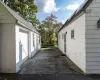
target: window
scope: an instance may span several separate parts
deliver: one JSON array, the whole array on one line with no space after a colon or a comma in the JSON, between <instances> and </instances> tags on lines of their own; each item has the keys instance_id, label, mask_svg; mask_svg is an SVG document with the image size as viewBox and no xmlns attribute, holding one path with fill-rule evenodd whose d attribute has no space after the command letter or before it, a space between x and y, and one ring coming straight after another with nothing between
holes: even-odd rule
<instances>
[{"instance_id":1,"label":"window","mask_svg":"<svg viewBox=\"0 0 100 80\"><path fill-rule=\"evenodd\" d=\"M71 39L74 39L74 30L71 30Z\"/></svg>"},{"instance_id":2,"label":"window","mask_svg":"<svg viewBox=\"0 0 100 80\"><path fill-rule=\"evenodd\" d=\"M33 48L34 46L34 32L33 34Z\"/></svg>"}]
</instances>

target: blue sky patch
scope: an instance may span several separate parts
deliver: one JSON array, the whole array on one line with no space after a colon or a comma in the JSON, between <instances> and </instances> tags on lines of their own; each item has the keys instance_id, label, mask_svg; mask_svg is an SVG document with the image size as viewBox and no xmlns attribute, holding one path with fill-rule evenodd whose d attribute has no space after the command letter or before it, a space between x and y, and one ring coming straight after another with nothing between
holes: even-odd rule
<instances>
[{"instance_id":1,"label":"blue sky patch","mask_svg":"<svg viewBox=\"0 0 100 80\"><path fill-rule=\"evenodd\" d=\"M57 16L57 20L60 22L64 23L73 13L84 1L85 0L35 0L35 3L38 7L39 12L37 14L37 18L41 21L45 19L45 18L51 14L53 14Z\"/></svg>"}]
</instances>

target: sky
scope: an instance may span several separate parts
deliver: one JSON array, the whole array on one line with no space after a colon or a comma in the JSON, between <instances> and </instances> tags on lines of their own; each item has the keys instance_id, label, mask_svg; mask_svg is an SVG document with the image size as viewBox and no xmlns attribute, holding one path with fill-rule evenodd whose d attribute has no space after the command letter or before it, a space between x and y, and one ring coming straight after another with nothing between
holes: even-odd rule
<instances>
[{"instance_id":1,"label":"sky","mask_svg":"<svg viewBox=\"0 0 100 80\"><path fill-rule=\"evenodd\" d=\"M40 21L44 20L45 18L51 14L54 14L57 18L58 22L60 22L64 23L74 12L85 0L35 0L35 4L38 6L38 10L37 17Z\"/></svg>"}]
</instances>

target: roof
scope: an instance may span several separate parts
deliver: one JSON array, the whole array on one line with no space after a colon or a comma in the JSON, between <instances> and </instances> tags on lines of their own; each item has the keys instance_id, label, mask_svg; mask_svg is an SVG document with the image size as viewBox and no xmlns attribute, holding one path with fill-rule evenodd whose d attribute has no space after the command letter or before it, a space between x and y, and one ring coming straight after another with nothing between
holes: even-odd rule
<instances>
[{"instance_id":1,"label":"roof","mask_svg":"<svg viewBox=\"0 0 100 80\"><path fill-rule=\"evenodd\" d=\"M90 4L93 0L85 0L85 1L73 14L65 23L59 30L59 32L68 25L78 16L81 12L85 11Z\"/></svg>"},{"instance_id":2,"label":"roof","mask_svg":"<svg viewBox=\"0 0 100 80\"><path fill-rule=\"evenodd\" d=\"M17 20L18 24L19 24L32 31L39 34L39 32L34 28L32 24L23 19L22 17L17 14L18 13L14 11L4 3L1 1L0 0L0 4L2 4L13 17ZM22 25L23 24L25 25Z\"/></svg>"}]
</instances>

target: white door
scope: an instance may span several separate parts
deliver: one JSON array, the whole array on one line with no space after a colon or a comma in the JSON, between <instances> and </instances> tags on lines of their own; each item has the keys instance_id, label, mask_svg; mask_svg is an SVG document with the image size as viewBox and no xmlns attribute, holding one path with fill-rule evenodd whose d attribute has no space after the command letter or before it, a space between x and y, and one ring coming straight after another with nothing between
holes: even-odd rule
<instances>
[{"instance_id":1,"label":"white door","mask_svg":"<svg viewBox=\"0 0 100 80\"><path fill-rule=\"evenodd\" d=\"M28 33L24 31L20 30L19 34L19 38L20 46L19 44L20 48L19 46L20 50L20 53L18 53L22 56L22 60L28 57Z\"/></svg>"}]
</instances>

